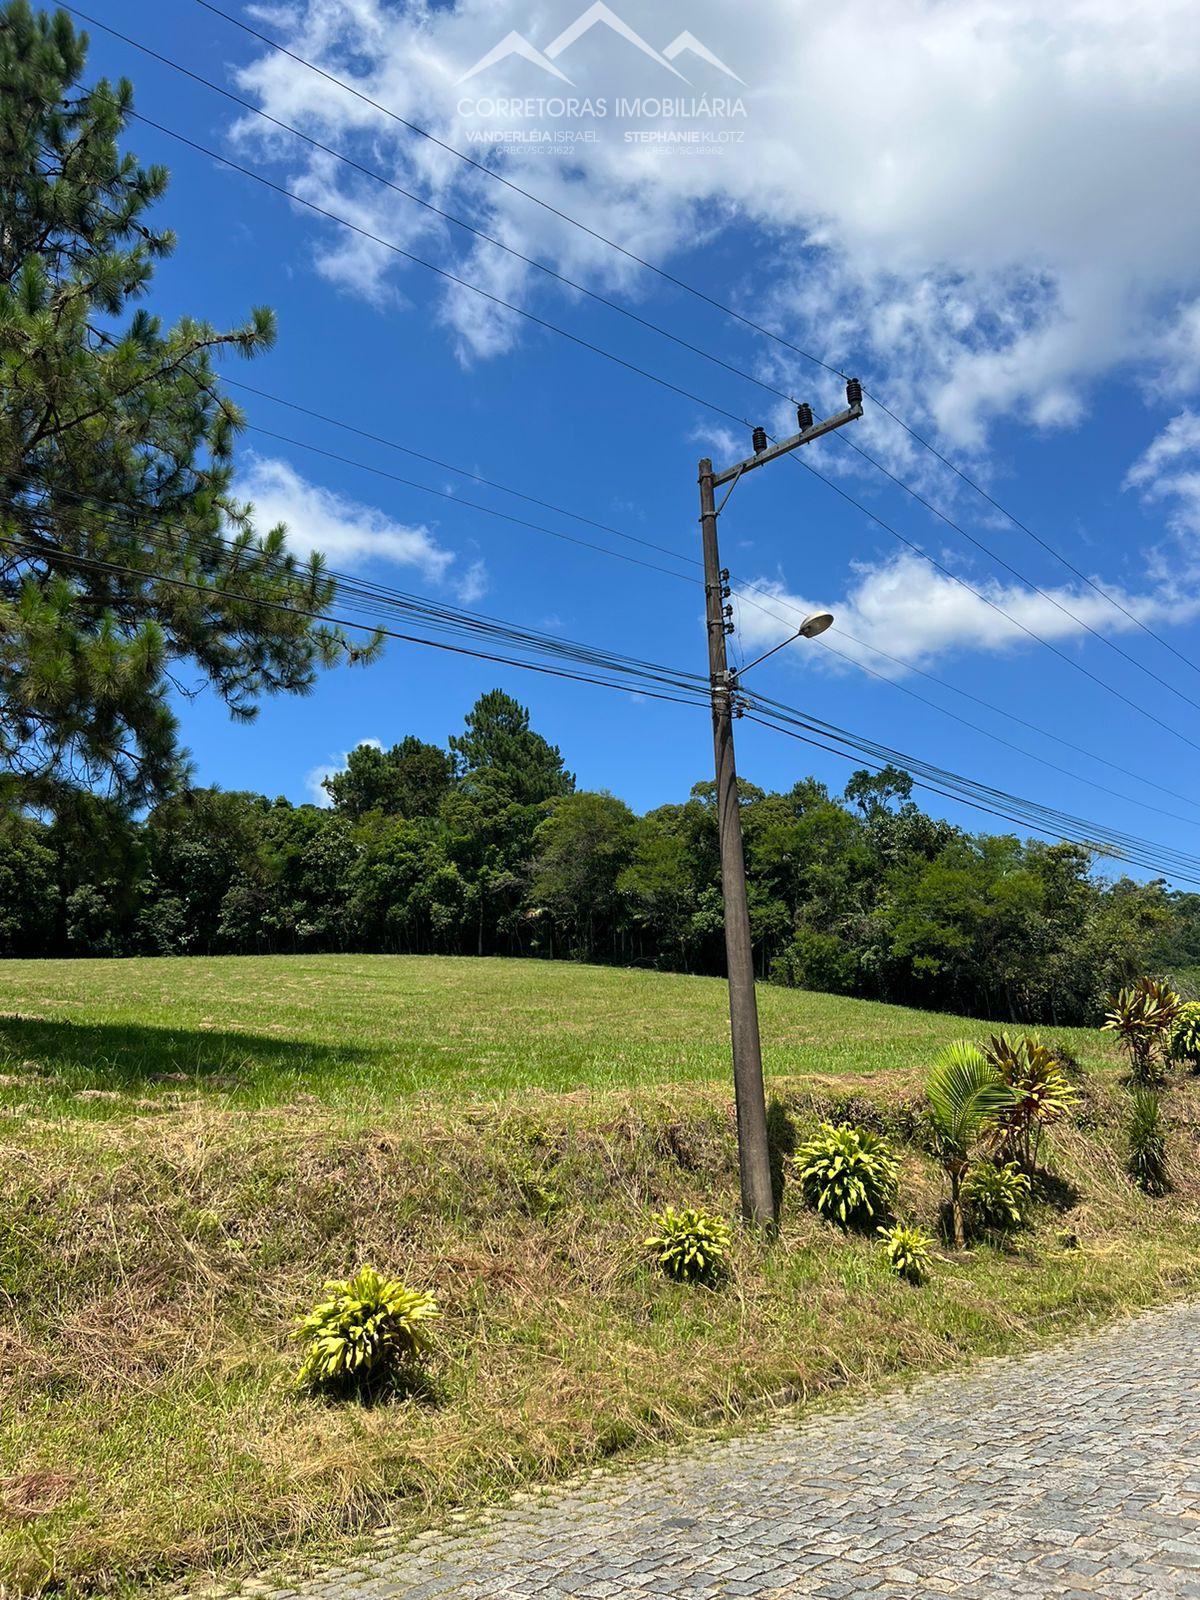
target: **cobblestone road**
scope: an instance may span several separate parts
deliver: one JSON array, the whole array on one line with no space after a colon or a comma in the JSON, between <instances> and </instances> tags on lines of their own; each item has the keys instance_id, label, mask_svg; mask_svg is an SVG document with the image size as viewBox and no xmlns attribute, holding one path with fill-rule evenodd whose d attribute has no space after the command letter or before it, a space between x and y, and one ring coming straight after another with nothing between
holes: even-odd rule
<instances>
[{"instance_id":1,"label":"cobblestone road","mask_svg":"<svg viewBox=\"0 0 1200 1600\"><path fill-rule=\"evenodd\" d=\"M928 1595L1014 1600L1200 1596L1200 1305L1151 1313L1034 1357L984 1363L966 1375L924 1381L908 1394L802 1423L788 1423L622 1473L591 1478L582 1488L504 1512L484 1529L365 1560L359 1570L326 1574L299 1589L303 1600L611 1600L666 1595L675 1600L779 1600L802 1597L908 1600Z\"/></svg>"}]
</instances>

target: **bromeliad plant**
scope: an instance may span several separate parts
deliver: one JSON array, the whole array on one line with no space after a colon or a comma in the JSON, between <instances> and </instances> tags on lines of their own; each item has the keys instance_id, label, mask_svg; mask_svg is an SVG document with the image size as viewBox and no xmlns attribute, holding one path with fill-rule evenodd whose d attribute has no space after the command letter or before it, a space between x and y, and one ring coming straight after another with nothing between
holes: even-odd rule
<instances>
[{"instance_id":1,"label":"bromeliad plant","mask_svg":"<svg viewBox=\"0 0 1200 1600\"><path fill-rule=\"evenodd\" d=\"M887 1138L846 1122L835 1125L823 1122L815 1133L793 1156L805 1202L824 1216L844 1227L861 1227L889 1212L897 1190L899 1163Z\"/></svg>"},{"instance_id":2,"label":"bromeliad plant","mask_svg":"<svg viewBox=\"0 0 1200 1600\"><path fill-rule=\"evenodd\" d=\"M993 1063L978 1048L963 1040L948 1046L932 1069L926 1088L934 1150L947 1175L950 1186L950 1204L954 1243L961 1248L965 1242L963 1184L979 1146L1001 1138L1000 1121L1013 1108L1016 1097Z\"/></svg>"},{"instance_id":3,"label":"bromeliad plant","mask_svg":"<svg viewBox=\"0 0 1200 1600\"><path fill-rule=\"evenodd\" d=\"M1166 982L1148 977L1142 977L1106 999L1106 1016L1101 1029L1116 1033L1122 1047L1128 1055L1133 1083L1151 1086L1161 1081L1171 1032L1182 1006L1181 998Z\"/></svg>"},{"instance_id":4,"label":"bromeliad plant","mask_svg":"<svg viewBox=\"0 0 1200 1600\"><path fill-rule=\"evenodd\" d=\"M1031 1179L1013 1162L980 1161L969 1171L963 1186L963 1201L972 1222L986 1229L1009 1231L1020 1227L1024 1220L1031 1195Z\"/></svg>"},{"instance_id":5,"label":"bromeliad plant","mask_svg":"<svg viewBox=\"0 0 1200 1600\"><path fill-rule=\"evenodd\" d=\"M1065 1116L1078 1098L1078 1093L1064 1073L1054 1052L1035 1035L1027 1034L1014 1037L1003 1032L990 1038L983 1052L1013 1094L1012 1104L998 1117L1002 1148L1007 1158L1028 1171L1035 1167L1042 1130Z\"/></svg>"},{"instance_id":6,"label":"bromeliad plant","mask_svg":"<svg viewBox=\"0 0 1200 1600\"><path fill-rule=\"evenodd\" d=\"M1200 1070L1200 1002L1190 1001L1181 1004L1171 1027L1169 1037L1169 1053L1172 1060L1189 1063L1193 1071Z\"/></svg>"},{"instance_id":7,"label":"bromeliad plant","mask_svg":"<svg viewBox=\"0 0 1200 1600\"><path fill-rule=\"evenodd\" d=\"M887 1227L880 1226L877 1231L884 1241L885 1252L890 1266L897 1276L913 1284L919 1284L927 1277L931 1256L932 1239L920 1226L897 1224Z\"/></svg>"},{"instance_id":8,"label":"bromeliad plant","mask_svg":"<svg viewBox=\"0 0 1200 1600\"><path fill-rule=\"evenodd\" d=\"M326 1298L300 1321L292 1337L308 1341L299 1379L303 1386L333 1390L366 1389L403 1376L415 1366L427 1348L424 1324L439 1314L434 1295L409 1288L400 1281L384 1279L373 1267L365 1266L351 1279L329 1281L324 1285Z\"/></svg>"},{"instance_id":9,"label":"bromeliad plant","mask_svg":"<svg viewBox=\"0 0 1200 1600\"><path fill-rule=\"evenodd\" d=\"M724 1219L712 1216L697 1208L688 1207L678 1212L669 1205L660 1213L654 1214L650 1220L656 1232L644 1241L644 1248L653 1252L661 1269L669 1276L681 1281L712 1282L727 1270L731 1243L731 1231Z\"/></svg>"}]
</instances>

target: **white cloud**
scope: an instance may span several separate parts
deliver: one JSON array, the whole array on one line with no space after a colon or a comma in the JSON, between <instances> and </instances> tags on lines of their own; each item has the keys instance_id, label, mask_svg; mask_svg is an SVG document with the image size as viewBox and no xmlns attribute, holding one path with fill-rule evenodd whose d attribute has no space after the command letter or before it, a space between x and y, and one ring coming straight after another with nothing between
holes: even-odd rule
<instances>
[{"instance_id":1,"label":"white cloud","mask_svg":"<svg viewBox=\"0 0 1200 1600\"><path fill-rule=\"evenodd\" d=\"M652 260L665 261L736 220L759 230L748 310L804 346L858 367L919 420L961 446L982 448L990 419L1012 414L1043 428L1072 424L1087 406L1089 387L1120 363L1144 377L1163 365L1191 383L1200 377L1200 209L1189 203L1200 127L1200 37L1193 0L1061 0L868 0L838 8L791 0L734 11L715 0L692 0L688 29L748 85L744 90L689 51L686 88L608 28L594 27L555 59L581 95L742 94L744 140L700 161L656 145L625 145L608 117L596 144L575 146L568 161L507 144L501 157L506 175ZM510 115L459 116L460 99L567 92L529 61L514 57L456 88L461 73L513 29L542 49L583 9L581 0L462 0L453 8L418 0L399 9L377 0L306 0L273 12L272 30L305 55L461 149L480 120L505 132L548 125ZM596 288L633 293L654 284L628 260L461 164L295 63L267 52L238 76L269 112L362 155L394 178ZM542 276L423 213L406 200L271 136L269 143L313 197L407 247L413 243L497 294L527 304ZM322 226L321 271L379 301L407 269L386 251ZM523 333L517 318L451 286L441 310L462 359L499 354ZM626 0L615 8L659 52L673 31L645 0ZM763 356L766 365L810 386L802 361ZM670 320L687 329L700 309L683 299Z\"/></svg>"},{"instance_id":2,"label":"white cloud","mask_svg":"<svg viewBox=\"0 0 1200 1600\"><path fill-rule=\"evenodd\" d=\"M415 568L428 583L452 582L455 553L441 545L425 525L400 524L374 508L309 481L284 461L250 454L238 478L238 490L254 503L256 524L261 530L285 523L290 545L301 555L319 549L333 567L359 567L374 561ZM478 598L487 582L483 563L477 560L458 579L457 588Z\"/></svg>"},{"instance_id":3,"label":"white cloud","mask_svg":"<svg viewBox=\"0 0 1200 1600\"><path fill-rule=\"evenodd\" d=\"M901 676L904 670L851 640L921 666L960 651L1002 653L1035 645L1019 624L1044 639L1059 644L1084 636L1084 623L1109 633L1132 630L1137 624L1117 613L1094 589L1046 588L1044 597L1022 586L972 577L971 585L978 595L910 553L902 552L884 563L857 565L853 582L843 597L797 595L780 579L755 579L751 591L744 584L735 592L740 603L740 640L746 652L764 650L784 639L806 615L818 610L831 610L837 620L826 640L847 656L889 676ZM1185 622L1200 614L1200 596L1179 597L1165 591L1150 595L1130 595L1107 585L1108 591L1135 617L1148 624ZM795 645L795 664L839 667L838 658L803 640Z\"/></svg>"},{"instance_id":4,"label":"white cloud","mask_svg":"<svg viewBox=\"0 0 1200 1600\"><path fill-rule=\"evenodd\" d=\"M489 586L486 565L482 559L476 559L466 569L456 583L456 595L462 606L471 607L486 595Z\"/></svg>"},{"instance_id":5,"label":"white cloud","mask_svg":"<svg viewBox=\"0 0 1200 1600\"><path fill-rule=\"evenodd\" d=\"M345 770L348 764L350 751L346 751L339 756L331 757L329 761L311 768L305 776L305 787L312 803L322 808L329 808L332 803L331 798L323 785L325 779ZM358 740L352 749L367 746L382 751L384 747L379 738L370 737Z\"/></svg>"},{"instance_id":6,"label":"white cloud","mask_svg":"<svg viewBox=\"0 0 1200 1600\"><path fill-rule=\"evenodd\" d=\"M1168 503L1167 528L1188 546L1200 537L1200 415L1186 409L1174 416L1126 473L1123 488L1138 490L1142 499L1149 503ZM1193 547L1188 553L1194 563L1197 553Z\"/></svg>"}]
</instances>

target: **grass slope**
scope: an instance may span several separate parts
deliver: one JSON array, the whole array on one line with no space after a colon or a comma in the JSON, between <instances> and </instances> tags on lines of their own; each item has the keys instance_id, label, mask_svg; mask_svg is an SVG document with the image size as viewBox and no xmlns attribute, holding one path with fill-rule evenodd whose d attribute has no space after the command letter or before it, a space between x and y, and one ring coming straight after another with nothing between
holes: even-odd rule
<instances>
[{"instance_id":1,"label":"grass slope","mask_svg":"<svg viewBox=\"0 0 1200 1600\"><path fill-rule=\"evenodd\" d=\"M1200 1093L1190 1078L1169 1091L1176 1190L1152 1202L1125 1180L1119 1123L1124 1095L1106 1049L1092 1048L1084 1102L1049 1145L1054 1174L1032 1227L1009 1245L940 1252L930 1284L915 1290L887 1275L877 1239L840 1234L805 1211L787 1177L786 1153L821 1116L849 1114L891 1132L904 1156L899 1215L936 1227L943 1186L921 1145L911 1090L936 1045L974 1025L800 994L764 995L774 1062L789 1049L793 1076L772 1078L772 1129L783 1199L782 1235L773 1245L739 1230L731 1281L716 1291L673 1285L651 1269L640 1247L651 1207L695 1202L732 1217L738 1204L731 1111L725 1085L667 1080L724 1075L722 985L562 967L318 959L293 962L140 962L13 968L8 1009L41 1013L21 1037L0 1132L0 1594L87 1594L338 1549L382 1517L413 1531L450 1510L732 1420L764 1397L824 1397L1041 1341L1099 1316L1200 1287L1200 1186L1194 1157ZM436 1292L443 1306L427 1394L372 1406L324 1403L297 1392L291 1326L328 1278L367 1261ZM167 1028L153 1027L157 1005L179 991ZM247 1038L264 1041L261 1055L233 1049Z\"/></svg>"},{"instance_id":2,"label":"grass slope","mask_svg":"<svg viewBox=\"0 0 1200 1600\"><path fill-rule=\"evenodd\" d=\"M301 1091L330 1106L371 1111L416 1094L495 1097L536 1088L553 1091L728 1080L728 1002L723 980L534 961L373 956L7 961L0 966L0 1072L0 1102L19 1103L32 1073L38 1106L96 1114L110 1110L103 1100L79 1101L77 1091L106 1092L140 1100L203 1090L257 1105L289 1103ZM901 1073L917 1081L940 1046L985 1025L953 1016L764 986L759 999L767 1072L780 1076ZM1111 1044L1095 1031L1057 1030L1092 1067L1116 1060Z\"/></svg>"}]
</instances>

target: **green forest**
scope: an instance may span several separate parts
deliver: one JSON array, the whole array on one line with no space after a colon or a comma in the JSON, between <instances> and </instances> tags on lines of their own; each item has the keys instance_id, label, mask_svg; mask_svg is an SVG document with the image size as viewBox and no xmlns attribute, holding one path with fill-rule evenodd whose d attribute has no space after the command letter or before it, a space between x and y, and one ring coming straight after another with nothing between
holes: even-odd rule
<instances>
[{"instance_id":1,"label":"green forest","mask_svg":"<svg viewBox=\"0 0 1200 1600\"><path fill-rule=\"evenodd\" d=\"M408 736L388 750L361 744L327 782L328 808L214 788L185 788L133 820L121 806L81 793L50 822L11 813L0 828L0 952L8 956L334 952L352 951L540 956L702 973L723 971L722 917L712 784L696 783L687 799L638 815L613 794L579 790L560 752L531 727L527 709L499 690L482 695L445 748ZM808 777L781 794L742 784L743 811L757 970L770 981L930 1008L1052 1024L1096 1022L1105 993L1137 972L1161 968L1183 981L1200 960L1200 896L1096 872L1091 854L1079 845L964 831L919 809L906 773L856 771L840 796Z\"/></svg>"}]
</instances>

